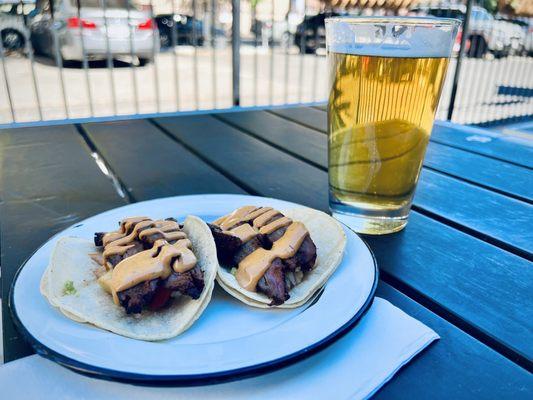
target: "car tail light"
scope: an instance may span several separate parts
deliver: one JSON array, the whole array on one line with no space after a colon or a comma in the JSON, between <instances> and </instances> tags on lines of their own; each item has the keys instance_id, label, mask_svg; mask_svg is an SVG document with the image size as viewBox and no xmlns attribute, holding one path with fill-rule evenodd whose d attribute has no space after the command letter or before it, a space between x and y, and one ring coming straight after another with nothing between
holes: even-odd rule
<instances>
[{"instance_id":1,"label":"car tail light","mask_svg":"<svg viewBox=\"0 0 533 400\"><path fill-rule=\"evenodd\" d=\"M459 30L459 31L456 37L456 43L459 44L461 43L462 37L462 30Z\"/></svg>"},{"instance_id":2,"label":"car tail light","mask_svg":"<svg viewBox=\"0 0 533 400\"><path fill-rule=\"evenodd\" d=\"M147 19L147 20L137 25L137 29L142 30L152 30L153 28L153 23L152 19Z\"/></svg>"},{"instance_id":3,"label":"car tail light","mask_svg":"<svg viewBox=\"0 0 533 400\"><path fill-rule=\"evenodd\" d=\"M87 29L94 29L96 28L96 24L94 22L86 20L87 19L81 19L77 17L71 17L67 19L67 27L70 28L79 28L81 27Z\"/></svg>"}]
</instances>

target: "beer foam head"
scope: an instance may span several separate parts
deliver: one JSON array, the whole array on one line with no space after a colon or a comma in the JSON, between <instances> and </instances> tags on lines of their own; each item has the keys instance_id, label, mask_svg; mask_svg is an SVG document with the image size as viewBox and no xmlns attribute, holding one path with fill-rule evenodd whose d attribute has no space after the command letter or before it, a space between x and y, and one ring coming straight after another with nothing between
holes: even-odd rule
<instances>
[{"instance_id":1,"label":"beer foam head","mask_svg":"<svg viewBox=\"0 0 533 400\"><path fill-rule=\"evenodd\" d=\"M453 47L460 21L455 19L418 17L337 17L326 19L326 39L328 51L338 53L372 56L417 58L426 57L449 57Z\"/></svg>"}]
</instances>

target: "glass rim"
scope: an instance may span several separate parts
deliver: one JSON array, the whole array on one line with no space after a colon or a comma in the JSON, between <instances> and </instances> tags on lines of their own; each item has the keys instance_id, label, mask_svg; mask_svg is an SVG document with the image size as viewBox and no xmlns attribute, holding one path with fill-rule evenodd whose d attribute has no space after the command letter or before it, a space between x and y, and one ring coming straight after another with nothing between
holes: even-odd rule
<instances>
[{"instance_id":1,"label":"glass rim","mask_svg":"<svg viewBox=\"0 0 533 400\"><path fill-rule=\"evenodd\" d=\"M385 16L337 16L333 17L329 17L325 19L325 23L347 23L353 25L361 25L367 23L374 23L378 22L386 24L400 24L414 26L425 26L429 25L433 27L444 26L451 26L449 27L459 26L462 22L461 20L454 18L445 18L425 16L395 16L391 17Z\"/></svg>"}]
</instances>

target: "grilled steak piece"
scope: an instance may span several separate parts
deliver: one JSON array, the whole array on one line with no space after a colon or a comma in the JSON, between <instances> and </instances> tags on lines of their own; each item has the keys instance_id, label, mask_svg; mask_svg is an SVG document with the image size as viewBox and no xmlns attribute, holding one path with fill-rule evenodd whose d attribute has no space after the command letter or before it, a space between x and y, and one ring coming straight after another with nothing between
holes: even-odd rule
<instances>
[{"instance_id":1,"label":"grilled steak piece","mask_svg":"<svg viewBox=\"0 0 533 400\"><path fill-rule=\"evenodd\" d=\"M94 240L95 246L99 247L103 246L103 239L104 235L108 232L95 232L94 236ZM168 221L178 222L175 218L171 217L167 218L164 219ZM128 230L127 234L130 234L134 227L134 225ZM140 232L145 229L148 229L146 228L142 229L138 231ZM180 225L180 230L183 226L184 225ZM120 226L120 222L119 220L119 224ZM153 244L153 242L149 244Z\"/></svg>"},{"instance_id":2,"label":"grilled steak piece","mask_svg":"<svg viewBox=\"0 0 533 400\"><path fill-rule=\"evenodd\" d=\"M234 255L233 260L233 265L237 265L246 257L257 249L263 247L263 243L261 239L260 234L242 245Z\"/></svg>"},{"instance_id":3,"label":"grilled steak piece","mask_svg":"<svg viewBox=\"0 0 533 400\"><path fill-rule=\"evenodd\" d=\"M143 282L133 287L117 293L120 303L125 309L127 314L134 314L141 313L144 307L148 306L152 310L161 308L167 304L170 297L170 292L179 291L182 295L186 295L194 299L199 299L204 287L203 272L198 265L192 269L184 273L179 273L173 272L167 279L163 280L159 278Z\"/></svg>"},{"instance_id":4,"label":"grilled steak piece","mask_svg":"<svg viewBox=\"0 0 533 400\"><path fill-rule=\"evenodd\" d=\"M280 305L289 299L288 289L286 288L285 279L285 273L284 271L285 267L281 259L276 258L258 283L258 290L268 296L272 301L270 305Z\"/></svg>"},{"instance_id":5,"label":"grilled steak piece","mask_svg":"<svg viewBox=\"0 0 533 400\"><path fill-rule=\"evenodd\" d=\"M316 259L316 247L310 237L307 237L302 243L299 249L293 257L282 260L278 258L274 260L272 264L267 270L264 276L259 280L257 288L258 291L268 296L272 301L271 305L279 305L289 299L289 291L300 281L303 276L302 272L311 270L314 266Z\"/></svg>"},{"instance_id":6,"label":"grilled steak piece","mask_svg":"<svg viewBox=\"0 0 533 400\"><path fill-rule=\"evenodd\" d=\"M194 299L198 299L203 291L204 285L203 272L197 264L193 269L183 273L172 272L170 276L162 282L162 286L173 291L179 291L181 294L189 296Z\"/></svg>"},{"instance_id":7,"label":"grilled steak piece","mask_svg":"<svg viewBox=\"0 0 533 400\"><path fill-rule=\"evenodd\" d=\"M134 314L141 313L143 307L149 304L152 300L158 287L159 278L143 282L133 287L117 293L118 298L120 303L124 308L127 314Z\"/></svg>"},{"instance_id":8,"label":"grilled steak piece","mask_svg":"<svg viewBox=\"0 0 533 400\"><path fill-rule=\"evenodd\" d=\"M145 250L144 247L143 243L139 241L135 241L131 244L134 246L130 248L122 255L118 254L109 256L108 260L111 264L113 268L122 260L140 252Z\"/></svg>"},{"instance_id":9,"label":"grilled steak piece","mask_svg":"<svg viewBox=\"0 0 533 400\"><path fill-rule=\"evenodd\" d=\"M304 240L294 256L283 260L276 259L266 272L262 279L258 283L258 291L263 293L273 300L271 305L277 305L281 304L291 296L287 293L298 283L296 276L301 276L301 272L309 271L314 267L316 260L316 246L312 240L308 235ZM264 235L263 241L270 243L270 248L273 242L281 238L288 227L283 227L268 235Z\"/></svg>"},{"instance_id":10,"label":"grilled steak piece","mask_svg":"<svg viewBox=\"0 0 533 400\"><path fill-rule=\"evenodd\" d=\"M157 232L150 235L143 237L142 241L145 249L151 249L156 241L160 239L164 239L164 234L159 232Z\"/></svg>"},{"instance_id":11,"label":"grilled steak piece","mask_svg":"<svg viewBox=\"0 0 533 400\"><path fill-rule=\"evenodd\" d=\"M263 235L265 236L264 240L267 244L268 248L271 248L274 242L281 238L285 233L288 227L282 227L267 235Z\"/></svg>"},{"instance_id":12,"label":"grilled steak piece","mask_svg":"<svg viewBox=\"0 0 533 400\"><path fill-rule=\"evenodd\" d=\"M311 238L307 236L302 243L300 247L294 256L290 258L284 259L283 262L287 268L294 271L299 268L305 272L310 270L314 267L317 255L316 254L316 247L314 243Z\"/></svg>"},{"instance_id":13,"label":"grilled steak piece","mask_svg":"<svg viewBox=\"0 0 533 400\"><path fill-rule=\"evenodd\" d=\"M94 235L94 243L96 247L100 247L103 246L103 237L105 234L105 232L96 232Z\"/></svg>"},{"instance_id":14,"label":"grilled steak piece","mask_svg":"<svg viewBox=\"0 0 533 400\"><path fill-rule=\"evenodd\" d=\"M211 230L216 246L218 259L220 263L225 266L231 266L235 254L241 245L242 245L242 241L237 237L223 232L220 227L212 224L207 224Z\"/></svg>"}]
</instances>

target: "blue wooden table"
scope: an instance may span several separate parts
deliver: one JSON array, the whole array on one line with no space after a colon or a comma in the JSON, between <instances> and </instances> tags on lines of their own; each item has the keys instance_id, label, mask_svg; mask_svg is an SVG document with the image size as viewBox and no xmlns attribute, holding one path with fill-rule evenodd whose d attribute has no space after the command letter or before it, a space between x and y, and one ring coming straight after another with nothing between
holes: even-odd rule
<instances>
[{"instance_id":1,"label":"blue wooden table","mask_svg":"<svg viewBox=\"0 0 533 400\"><path fill-rule=\"evenodd\" d=\"M434 128L408 226L401 233L380 237L365 237L376 256L382 274L378 294L434 329L442 338L402 370L376 396L386 398L533 398L533 295L533 145L531 139L509 137L479 129L438 122ZM9 361L32 353L13 327L6 301L13 276L25 258L50 236L79 220L110 208L132 202L167 196L203 193L244 193L281 198L327 211L327 166L326 113L323 107L302 107L204 114L130 121L8 129L0 131L0 186L2 293L5 361Z\"/></svg>"}]
</instances>

